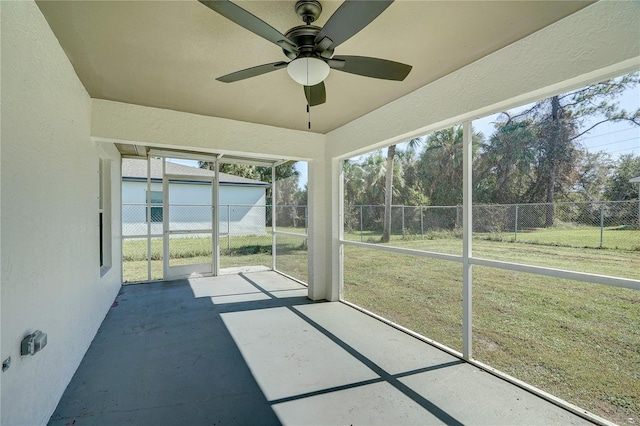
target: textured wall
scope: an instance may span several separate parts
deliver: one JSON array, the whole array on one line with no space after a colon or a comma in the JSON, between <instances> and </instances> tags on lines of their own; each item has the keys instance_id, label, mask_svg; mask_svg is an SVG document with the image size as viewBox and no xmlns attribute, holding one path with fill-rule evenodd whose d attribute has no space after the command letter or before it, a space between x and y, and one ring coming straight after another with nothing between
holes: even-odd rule
<instances>
[{"instance_id":1,"label":"textured wall","mask_svg":"<svg viewBox=\"0 0 640 426\"><path fill-rule=\"evenodd\" d=\"M132 141L151 146L162 147L200 149L206 152L255 156L270 159L290 158L295 159L316 159L324 153L324 135L219 118L95 99L92 108L92 136L103 139L112 140Z\"/></svg>"},{"instance_id":2,"label":"textured wall","mask_svg":"<svg viewBox=\"0 0 640 426\"><path fill-rule=\"evenodd\" d=\"M98 198L98 155L113 156L112 175L119 175L118 154L108 147L99 149L90 137L90 99L34 2L3 2L1 6L2 141L1 174L2 189L1 220L1 358L12 357L11 367L1 374L1 425L45 424L77 367L120 287L121 277L120 265L101 272L99 262ZM20 343L24 335L39 328L48 334L48 345L35 356L20 357ZM112 229L116 236L120 231L119 215L113 215ZM119 185L111 191L112 202L119 203ZM119 258L119 240L114 236L114 258Z\"/></svg>"}]
</instances>

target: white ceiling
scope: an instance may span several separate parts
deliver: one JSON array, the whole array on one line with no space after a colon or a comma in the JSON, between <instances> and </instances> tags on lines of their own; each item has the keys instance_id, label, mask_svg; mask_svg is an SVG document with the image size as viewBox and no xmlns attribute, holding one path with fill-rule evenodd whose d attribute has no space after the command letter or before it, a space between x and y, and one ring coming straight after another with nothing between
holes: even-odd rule
<instances>
[{"instance_id":1,"label":"white ceiling","mask_svg":"<svg viewBox=\"0 0 640 426\"><path fill-rule=\"evenodd\" d=\"M226 19L194 0L179 1L38 1L39 6L91 97L302 130L307 130L306 101L302 87L292 81L284 69L235 83L219 83L215 78L244 68L287 59L280 48ZM336 49L336 54L378 57L412 65L413 69L404 82L387 81L358 76L333 70L326 80L327 102L311 109L312 132L326 133L530 34L588 5L592 1L419 1L397 0L371 24ZM302 24L294 10L295 1L237 1L237 3L281 32ZM342 2L322 1L323 11L315 25L322 26Z\"/></svg>"}]
</instances>

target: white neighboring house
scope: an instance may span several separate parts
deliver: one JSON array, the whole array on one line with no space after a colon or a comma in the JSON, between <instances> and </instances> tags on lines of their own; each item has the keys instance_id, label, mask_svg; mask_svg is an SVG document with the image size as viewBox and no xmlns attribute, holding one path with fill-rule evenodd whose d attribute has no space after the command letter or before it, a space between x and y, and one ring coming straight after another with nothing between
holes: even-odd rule
<instances>
[{"instance_id":1,"label":"white neighboring house","mask_svg":"<svg viewBox=\"0 0 640 426\"><path fill-rule=\"evenodd\" d=\"M220 233L236 235L263 235L266 231L266 190L271 184L224 173L220 173L219 199L220 207ZM172 179L169 194L169 213L170 229L178 231L212 230L212 188L210 183L193 179L189 180L188 176L193 176L212 179L216 176L214 171L174 163L166 161L166 171L167 175L184 175L185 179ZM146 237L148 231L146 218L147 188L147 160L130 159L124 158L122 162L122 215L123 237ZM162 163L161 159L151 159L151 236L163 237L163 206ZM191 234L197 236L202 234Z\"/></svg>"}]
</instances>

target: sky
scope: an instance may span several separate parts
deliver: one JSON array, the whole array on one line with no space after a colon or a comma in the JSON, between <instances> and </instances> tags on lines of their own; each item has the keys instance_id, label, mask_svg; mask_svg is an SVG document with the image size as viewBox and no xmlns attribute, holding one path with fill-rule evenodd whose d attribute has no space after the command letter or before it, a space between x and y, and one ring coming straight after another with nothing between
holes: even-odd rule
<instances>
[{"instance_id":1,"label":"sky","mask_svg":"<svg viewBox=\"0 0 640 426\"><path fill-rule=\"evenodd\" d=\"M581 137L579 140L589 152L593 152L604 151L610 154L613 159L617 159L621 154L629 154L640 155L640 127L626 122L620 122L618 123L606 123L599 125L595 128ZM623 93L618 99L619 107L629 112L637 110L640 106L640 87L636 87ZM482 132L486 138L493 133L494 128L492 122L495 122L499 114L496 114L473 121L474 130ZM582 128L586 128L593 124L585 122Z\"/></svg>"}]
</instances>

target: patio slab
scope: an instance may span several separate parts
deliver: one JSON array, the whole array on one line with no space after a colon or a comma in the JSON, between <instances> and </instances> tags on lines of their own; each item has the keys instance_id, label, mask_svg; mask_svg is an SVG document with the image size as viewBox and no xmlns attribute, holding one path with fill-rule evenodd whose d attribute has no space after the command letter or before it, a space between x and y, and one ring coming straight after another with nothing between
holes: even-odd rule
<instances>
[{"instance_id":1,"label":"patio slab","mask_svg":"<svg viewBox=\"0 0 640 426\"><path fill-rule=\"evenodd\" d=\"M49 425L73 425L284 424L440 424L577 425L589 422L342 303L315 303L307 299L305 287L274 272L255 272L224 276L124 286L50 420Z\"/></svg>"}]
</instances>

